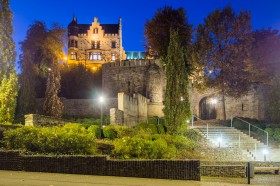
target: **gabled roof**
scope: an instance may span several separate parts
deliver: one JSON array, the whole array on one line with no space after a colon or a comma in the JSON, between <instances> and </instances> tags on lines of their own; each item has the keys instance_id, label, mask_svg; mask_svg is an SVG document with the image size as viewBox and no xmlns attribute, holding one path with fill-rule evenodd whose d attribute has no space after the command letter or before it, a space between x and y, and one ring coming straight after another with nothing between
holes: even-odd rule
<instances>
[{"instance_id":1,"label":"gabled roof","mask_svg":"<svg viewBox=\"0 0 280 186\"><path fill-rule=\"evenodd\" d=\"M106 35L107 34L118 34L119 28L119 24L100 24L100 25L104 31Z\"/></svg>"},{"instance_id":2,"label":"gabled roof","mask_svg":"<svg viewBox=\"0 0 280 186\"><path fill-rule=\"evenodd\" d=\"M107 34L118 34L119 28L119 24L100 24L100 25L104 31L106 35ZM90 28L91 24L77 24L77 25L79 29L78 33L81 34L86 34L87 32Z\"/></svg>"}]
</instances>

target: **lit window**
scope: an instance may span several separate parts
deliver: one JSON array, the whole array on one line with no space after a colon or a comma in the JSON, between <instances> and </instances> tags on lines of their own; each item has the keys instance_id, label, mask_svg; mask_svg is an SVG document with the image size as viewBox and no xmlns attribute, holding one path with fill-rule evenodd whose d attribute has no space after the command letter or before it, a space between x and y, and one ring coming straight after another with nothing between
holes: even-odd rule
<instances>
[{"instance_id":1,"label":"lit window","mask_svg":"<svg viewBox=\"0 0 280 186\"><path fill-rule=\"evenodd\" d=\"M91 44L91 48L94 49L100 49L100 41L92 41Z\"/></svg>"},{"instance_id":2,"label":"lit window","mask_svg":"<svg viewBox=\"0 0 280 186\"><path fill-rule=\"evenodd\" d=\"M111 48L116 48L116 42L114 41L112 41L111 46Z\"/></svg>"},{"instance_id":3,"label":"lit window","mask_svg":"<svg viewBox=\"0 0 280 186\"><path fill-rule=\"evenodd\" d=\"M115 55L116 54L111 54L111 58L113 62L114 61L116 60Z\"/></svg>"},{"instance_id":4,"label":"lit window","mask_svg":"<svg viewBox=\"0 0 280 186\"><path fill-rule=\"evenodd\" d=\"M91 52L90 51L88 59L91 60L101 60L101 53Z\"/></svg>"},{"instance_id":5,"label":"lit window","mask_svg":"<svg viewBox=\"0 0 280 186\"><path fill-rule=\"evenodd\" d=\"M77 53L75 52L71 52L70 55L70 59L72 60L76 60L77 58Z\"/></svg>"},{"instance_id":6,"label":"lit window","mask_svg":"<svg viewBox=\"0 0 280 186\"><path fill-rule=\"evenodd\" d=\"M94 34L97 34L98 32L98 28L95 28L93 31Z\"/></svg>"}]
</instances>

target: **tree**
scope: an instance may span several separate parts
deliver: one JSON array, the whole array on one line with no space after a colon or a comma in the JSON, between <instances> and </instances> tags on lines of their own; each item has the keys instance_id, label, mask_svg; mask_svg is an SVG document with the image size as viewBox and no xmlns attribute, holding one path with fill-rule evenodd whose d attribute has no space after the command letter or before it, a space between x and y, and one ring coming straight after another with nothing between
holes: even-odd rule
<instances>
[{"instance_id":1,"label":"tree","mask_svg":"<svg viewBox=\"0 0 280 186\"><path fill-rule=\"evenodd\" d=\"M11 124L14 119L14 117L16 106L16 100L18 92L18 83L17 76L15 72L13 72L9 74L9 78L7 78L5 74L3 78L2 77L0 88L0 123L4 123Z\"/></svg>"},{"instance_id":2,"label":"tree","mask_svg":"<svg viewBox=\"0 0 280 186\"><path fill-rule=\"evenodd\" d=\"M60 78L59 61L63 59L63 44L65 36L65 29L55 24L53 25L51 29L47 29L47 28L44 22L36 21L28 28L26 39L21 43L21 47L22 53L20 59L20 65L22 72L20 79L21 88L20 91L21 95L19 97L19 113L23 115L34 111L34 105L36 97L45 97L43 109L44 113L48 115L59 117L61 116L63 107L58 94L60 90ZM26 97L25 93L29 93L30 97Z\"/></svg>"},{"instance_id":3,"label":"tree","mask_svg":"<svg viewBox=\"0 0 280 186\"><path fill-rule=\"evenodd\" d=\"M184 9L180 8L177 10L167 6L163 7L165 8L160 8L151 20L147 20L144 26L145 28L144 32L146 44L147 51L153 51L156 58L162 58L165 64L168 51L168 47L170 42L170 29L177 30L178 34L183 46L187 47L191 40L191 36L192 32L191 30L192 26L187 21L187 16Z\"/></svg>"},{"instance_id":4,"label":"tree","mask_svg":"<svg viewBox=\"0 0 280 186\"><path fill-rule=\"evenodd\" d=\"M203 24L200 24L197 29L197 43L199 46L201 58L201 62L206 66L205 70L205 74L208 74L208 86L216 88L222 94L223 115L223 119L226 119L225 104L225 95L236 97L238 97L249 91L250 86L252 82L252 71L255 69L249 59L248 61L252 40L250 18L250 13L241 11L237 15L231 7L232 6L228 6L221 10L216 10L207 16Z\"/></svg>"},{"instance_id":5,"label":"tree","mask_svg":"<svg viewBox=\"0 0 280 186\"><path fill-rule=\"evenodd\" d=\"M173 134L180 133L182 128L186 123L187 117L190 116L190 107L188 91L188 74L190 70L189 66L186 66L187 62L185 49L182 45L184 44L180 38L178 31L173 31L172 29L170 36L170 43L168 49L166 71L166 87L164 105L164 110L165 120L167 128L168 133Z\"/></svg>"},{"instance_id":6,"label":"tree","mask_svg":"<svg viewBox=\"0 0 280 186\"><path fill-rule=\"evenodd\" d=\"M9 4L9 0L0 0L0 31L1 29L0 36L0 123L12 123L14 119L15 110L16 106L16 99L18 92L17 75L15 71L15 59L16 55L14 42L12 38L13 31L12 22L13 15L10 9Z\"/></svg>"},{"instance_id":7,"label":"tree","mask_svg":"<svg viewBox=\"0 0 280 186\"><path fill-rule=\"evenodd\" d=\"M1 29L0 36L0 78L4 77L5 75L10 76L8 74L13 71L14 71L16 54L15 50L15 46L14 42L12 38L13 30L12 23L13 15L11 10L9 6L9 0L0 0L0 31Z\"/></svg>"},{"instance_id":8,"label":"tree","mask_svg":"<svg viewBox=\"0 0 280 186\"><path fill-rule=\"evenodd\" d=\"M261 83L270 83L273 78L277 75L279 74L280 68L280 55L279 51L280 45L280 36L278 32L278 30L273 30L270 28L266 29L263 29L254 31L252 35L253 35L254 40L252 44L251 53L251 58L250 58L254 64L255 69L258 69L255 71L254 78L255 76L255 81Z\"/></svg>"}]
</instances>

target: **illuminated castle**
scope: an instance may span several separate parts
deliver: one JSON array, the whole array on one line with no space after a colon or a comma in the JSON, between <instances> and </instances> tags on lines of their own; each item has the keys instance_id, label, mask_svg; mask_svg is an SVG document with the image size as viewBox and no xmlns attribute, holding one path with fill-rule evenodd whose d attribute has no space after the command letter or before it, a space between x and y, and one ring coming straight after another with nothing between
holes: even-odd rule
<instances>
[{"instance_id":1,"label":"illuminated castle","mask_svg":"<svg viewBox=\"0 0 280 186\"><path fill-rule=\"evenodd\" d=\"M120 17L118 24L100 24L97 18L94 18L94 21L90 24L78 24L77 18L75 16L72 21L68 26L68 64L71 65L80 63L85 65L89 69L94 71L98 69L105 63L126 60L126 55L124 49L122 45L122 21Z\"/></svg>"}]
</instances>

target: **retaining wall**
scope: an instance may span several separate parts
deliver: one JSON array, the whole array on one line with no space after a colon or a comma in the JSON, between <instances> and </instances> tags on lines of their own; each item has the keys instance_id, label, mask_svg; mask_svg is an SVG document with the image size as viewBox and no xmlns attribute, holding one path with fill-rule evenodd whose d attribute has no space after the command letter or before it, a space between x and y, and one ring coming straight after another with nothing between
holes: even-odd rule
<instances>
[{"instance_id":1,"label":"retaining wall","mask_svg":"<svg viewBox=\"0 0 280 186\"><path fill-rule=\"evenodd\" d=\"M33 156L21 155L19 151L0 151L0 170L30 171L37 172L65 173L76 174L100 175L107 176L139 177L146 178L176 179L179 180L200 180L200 160L109 160L104 156Z\"/></svg>"}]
</instances>

